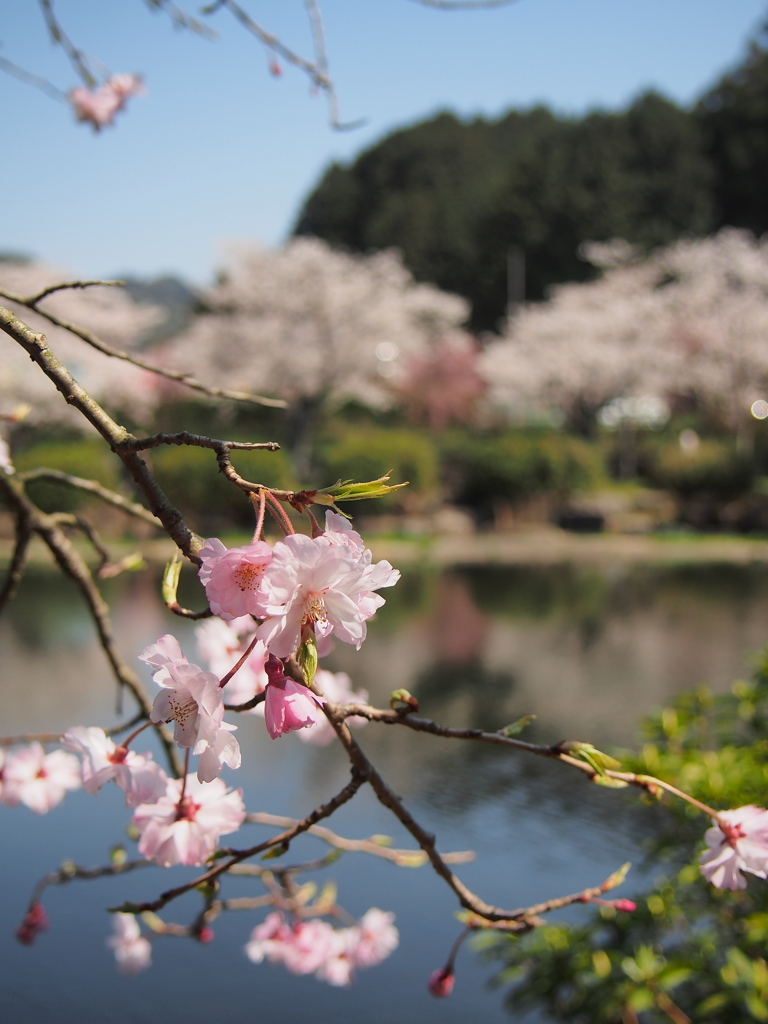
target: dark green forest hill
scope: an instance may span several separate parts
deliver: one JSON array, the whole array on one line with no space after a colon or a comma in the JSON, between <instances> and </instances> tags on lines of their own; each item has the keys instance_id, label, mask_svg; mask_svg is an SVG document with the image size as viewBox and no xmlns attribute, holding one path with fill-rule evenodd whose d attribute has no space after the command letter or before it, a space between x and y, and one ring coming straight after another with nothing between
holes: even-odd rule
<instances>
[{"instance_id":1,"label":"dark green forest hill","mask_svg":"<svg viewBox=\"0 0 768 1024\"><path fill-rule=\"evenodd\" d=\"M345 167L334 163L305 202L294 233L314 235L358 253L397 246L416 277L467 297L473 305L472 327L492 330L507 309L509 252L525 253L525 299L541 299L551 284L589 278L593 269L578 256L581 242L621 237L647 249L669 243L682 235L704 236L729 223L762 234L768 227L768 35L766 30L738 68L719 82L688 110L650 91L620 112L595 111L577 119L557 116L545 107L509 112L497 122L479 118L465 123L449 112L390 135Z\"/></svg>"}]
</instances>

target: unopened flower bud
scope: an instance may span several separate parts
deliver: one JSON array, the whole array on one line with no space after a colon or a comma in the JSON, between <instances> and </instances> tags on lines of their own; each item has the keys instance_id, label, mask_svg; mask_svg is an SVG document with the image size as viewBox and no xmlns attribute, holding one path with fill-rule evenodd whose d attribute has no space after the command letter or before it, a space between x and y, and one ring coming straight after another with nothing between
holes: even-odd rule
<instances>
[{"instance_id":1,"label":"unopened flower bud","mask_svg":"<svg viewBox=\"0 0 768 1024\"><path fill-rule=\"evenodd\" d=\"M428 982L428 990L434 996L440 998L450 996L453 990L455 980L455 976L452 967L447 966L433 972Z\"/></svg>"},{"instance_id":2,"label":"unopened flower bud","mask_svg":"<svg viewBox=\"0 0 768 1024\"><path fill-rule=\"evenodd\" d=\"M33 902L30 906L28 911L21 923L16 932L16 937L19 942L25 945L32 945L40 933L49 927L49 919L44 909L41 904L37 902Z\"/></svg>"},{"instance_id":3,"label":"unopened flower bud","mask_svg":"<svg viewBox=\"0 0 768 1024\"><path fill-rule=\"evenodd\" d=\"M636 904L633 900L619 898L615 900L611 901L614 908L620 911L631 912L636 910Z\"/></svg>"}]
</instances>

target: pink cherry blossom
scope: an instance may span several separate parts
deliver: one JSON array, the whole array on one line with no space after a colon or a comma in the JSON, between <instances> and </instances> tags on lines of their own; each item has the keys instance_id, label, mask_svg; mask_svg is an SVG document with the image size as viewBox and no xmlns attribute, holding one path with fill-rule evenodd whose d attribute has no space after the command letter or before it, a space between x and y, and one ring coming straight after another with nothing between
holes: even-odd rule
<instances>
[{"instance_id":1,"label":"pink cherry blossom","mask_svg":"<svg viewBox=\"0 0 768 1024\"><path fill-rule=\"evenodd\" d=\"M269 655L265 667L269 680L265 693L265 719L268 732L273 739L279 737L285 733L303 729L313 726L324 716L321 706L324 701L305 686L285 676L282 664L274 655Z\"/></svg>"},{"instance_id":2,"label":"pink cherry blossom","mask_svg":"<svg viewBox=\"0 0 768 1024\"><path fill-rule=\"evenodd\" d=\"M222 679L237 663L253 638L256 624L251 616L245 616L225 622L220 618L211 618L197 625L195 631L200 654L216 677ZM265 689L267 681L264 665L268 652L263 642L258 640L248 658L222 690L224 703L234 705L243 704ZM264 714L263 703L245 713Z\"/></svg>"},{"instance_id":3,"label":"pink cherry blossom","mask_svg":"<svg viewBox=\"0 0 768 1024\"><path fill-rule=\"evenodd\" d=\"M315 673L314 683L326 698L334 702L343 704L368 702L368 693L365 689L353 690L349 676L345 673L334 673L319 668ZM329 744L335 737L335 733L326 716L322 715L317 720L315 724L298 732L299 740L321 746ZM348 725L360 727L367 724L367 720L358 716L351 716L345 720Z\"/></svg>"},{"instance_id":4,"label":"pink cherry blossom","mask_svg":"<svg viewBox=\"0 0 768 1024\"><path fill-rule=\"evenodd\" d=\"M316 972L316 978L336 987L346 987L352 984L354 972L353 952L356 945L358 928L354 927L334 930L334 947L332 952Z\"/></svg>"},{"instance_id":5,"label":"pink cherry blossom","mask_svg":"<svg viewBox=\"0 0 768 1024\"><path fill-rule=\"evenodd\" d=\"M207 540L199 553L202 563L199 572L212 611L226 620L248 615L263 616L263 609L260 582L272 559L273 551L270 545L262 541L239 547L229 549L216 537Z\"/></svg>"},{"instance_id":6,"label":"pink cherry blossom","mask_svg":"<svg viewBox=\"0 0 768 1024\"><path fill-rule=\"evenodd\" d=\"M737 809L719 812L719 820L705 833L705 840L709 848L700 857L701 871L705 878L718 888L735 890L746 888L746 880L741 872L747 872L762 878L768 877L768 811L753 805L747 805Z\"/></svg>"},{"instance_id":7,"label":"pink cherry blossom","mask_svg":"<svg viewBox=\"0 0 768 1024\"><path fill-rule=\"evenodd\" d=\"M174 721L174 739L182 748L192 748L193 753L200 756L197 775L200 782L209 782L218 777L224 764L234 769L240 767L241 757L239 745L231 734L237 727L223 722L224 706L218 678L188 661L182 654L177 639L168 633L146 649L140 658L156 670L152 678L162 689L155 699L150 717L154 723Z\"/></svg>"},{"instance_id":8,"label":"pink cherry blossom","mask_svg":"<svg viewBox=\"0 0 768 1024\"><path fill-rule=\"evenodd\" d=\"M363 968L373 966L384 960L399 945L399 931L393 924L395 915L390 912L386 912L374 907L369 909L359 921L351 954L354 965Z\"/></svg>"},{"instance_id":9,"label":"pink cherry blossom","mask_svg":"<svg viewBox=\"0 0 768 1024\"><path fill-rule=\"evenodd\" d=\"M253 930L250 941L246 946L246 954L253 963L261 963L265 958L268 962L281 964L294 974L307 974L316 972L336 951L336 933L330 925L318 919L294 922L292 926L287 924L281 912L273 912L267 916L264 922Z\"/></svg>"},{"instance_id":10,"label":"pink cherry blossom","mask_svg":"<svg viewBox=\"0 0 768 1024\"><path fill-rule=\"evenodd\" d=\"M79 760L73 755L62 750L55 750L47 754L39 743L34 742L7 755L3 771L3 802L10 804L23 803L37 813L46 813L61 802L66 791L81 788L81 778Z\"/></svg>"},{"instance_id":11,"label":"pink cherry blossom","mask_svg":"<svg viewBox=\"0 0 768 1024\"><path fill-rule=\"evenodd\" d=\"M140 754L115 744L100 728L77 726L67 730L62 737L63 745L68 749L82 756L82 784L85 791L94 794L110 779L114 779L116 783L126 793L126 806L135 806L141 803L151 803L165 793L167 782L166 772L152 759L151 753Z\"/></svg>"},{"instance_id":12,"label":"pink cherry blossom","mask_svg":"<svg viewBox=\"0 0 768 1024\"><path fill-rule=\"evenodd\" d=\"M280 911L269 914L263 923L255 928L246 947L246 954L254 963L268 962L282 965L295 974L315 973L317 978L335 986L348 986L353 979L355 968L368 967L380 962L398 945L398 931L392 924L395 915L371 908L356 926L336 929L320 919L298 920L289 925Z\"/></svg>"},{"instance_id":13,"label":"pink cherry blossom","mask_svg":"<svg viewBox=\"0 0 768 1024\"><path fill-rule=\"evenodd\" d=\"M136 809L132 820L140 833L139 852L146 858L166 867L176 864L197 865L204 863L216 849L220 836L237 831L244 819L245 813L241 790L228 790L221 779L215 779L203 785L192 773L187 776L182 799L182 779L169 779L165 795L155 803L139 805Z\"/></svg>"},{"instance_id":14,"label":"pink cherry blossom","mask_svg":"<svg viewBox=\"0 0 768 1024\"><path fill-rule=\"evenodd\" d=\"M399 575L386 561L371 565L371 556L357 533L342 527L343 518L330 513L333 531L311 538L297 533L274 545L273 559L261 582L265 620L257 632L270 651L280 657L288 657L295 651L307 632L322 640L332 634L359 649L366 636L366 622L384 601L374 590L397 582Z\"/></svg>"},{"instance_id":15,"label":"pink cherry blossom","mask_svg":"<svg viewBox=\"0 0 768 1024\"><path fill-rule=\"evenodd\" d=\"M113 124L116 113L123 109L129 97L146 92L139 75L123 73L113 76L96 89L91 89L81 86L70 90L68 97L78 121L92 124L96 131Z\"/></svg>"},{"instance_id":16,"label":"pink cherry blossom","mask_svg":"<svg viewBox=\"0 0 768 1024\"><path fill-rule=\"evenodd\" d=\"M148 939L142 935L135 915L126 913L115 913L114 918L114 934L106 941L106 945L114 950L118 970L127 974L136 974L151 966L151 945Z\"/></svg>"},{"instance_id":17,"label":"pink cherry blossom","mask_svg":"<svg viewBox=\"0 0 768 1024\"><path fill-rule=\"evenodd\" d=\"M371 618L386 601L374 591L395 585L400 578L400 572L392 567L388 561L384 560L372 564L372 552L366 548L361 536L352 527L349 521L343 516L328 510L326 514L326 530L325 537L329 542L342 545L358 562L364 569L361 585L361 591L358 601L360 612L366 620Z\"/></svg>"}]
</instances>

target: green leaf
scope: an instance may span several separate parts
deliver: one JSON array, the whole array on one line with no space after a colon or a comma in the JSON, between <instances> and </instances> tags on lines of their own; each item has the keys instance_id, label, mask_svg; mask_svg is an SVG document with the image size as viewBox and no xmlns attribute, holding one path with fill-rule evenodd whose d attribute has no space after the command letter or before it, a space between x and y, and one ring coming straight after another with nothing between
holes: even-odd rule
<instances>
[{"instance_id":1,"label":"green leaf","mask_svg":"<svg viewBox=\"0 0 768 1024\"><path fill-rule=\"evenodd\" d=\"M262 855L262 860L277 859L283 856L288 851L289 847L288 843L283 842L270 849Z\"/></svg>"},{"instance_id":2,"label":"green leaf","mask_svg":"<svg viewBox=\"0 0 768 1024\"><path fill-rule=\"evenodd\" d=\"M331 486L313 491L307 491L303 493L308 503L314 503L331 506L340 512L336 507L336 503L340 501L350 501L377 498L386 496L408 485L407 481L402 483L391 485L386 482L390 479L391 469L387 474L375 480L364 482L355 482L351 480L338 480Z\"/></svg>"},{"instance_id":3,"label":"green leaf","mask_svg":"<svg viewBox=\"0 0 768 1024\"><path fill-rule=\"evenodd\" d=\"M315 637L311 636L301 644L298 650L298 662L303 672L308 685L311 685L314 679L318 663L318 652Z\"/></svg>"},{"instance_id":4,"label":"green leaf","mask_svg":"<svg viewBox=\"0 0 768 1024\"><path fill-rule=\"evenodd\" d=\"M163 600L166 605L174 605L177 601L177 594L182 564L180 552L176 550L173 556L166 565L163 575L161 591Z\"/></svg>"},{"instance_id":5,"label":"green leaf","mask_svg":"<svg viewBox=\"0 0 768 1024\"><path fill-rule=\"evenodd\" d=\"M506 737L512 737L522 732L529 724L535 720L537 716L533 714L529 714L521 717L510 724L498 730L499 734Z\"/></svg>"},{"instance_id":6,"label":"green leaf","mask_svg":"<svg viewBox=\"0 0 768 1024\"><path fill-rule=\"evenodd\" d=\"M641 1012L650 1009L654 1004L655 1000L654 993L649 989L645 987L641 987L631 992L627 1001L630 1008L637 1012Z\"/></svg>"}]
</instances>

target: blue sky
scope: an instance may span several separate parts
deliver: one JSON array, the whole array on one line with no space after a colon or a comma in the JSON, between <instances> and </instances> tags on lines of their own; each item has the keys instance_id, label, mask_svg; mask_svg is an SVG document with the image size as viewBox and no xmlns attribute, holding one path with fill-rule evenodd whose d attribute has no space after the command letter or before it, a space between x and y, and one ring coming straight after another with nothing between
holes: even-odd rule
<instances>
[{"instance_id":1,"label":"blue sky","mask_svg":"<svg viewBox=\"0 0 768 1024\"><path fill-rule=\"evenodd\" d=\"M767 0L520 0L504 9L442 12L405 0L321 0L331 65L344 119L366 118L363 129L340 133L329 128L324 98L311 95L306 78L287 67L281 77L270 76L264 48L221 11L210 22L221 33L214 43L174 29L167 18L138 0L57 0L55 9L74 42L114 72L143 71L149 94L133 99L114 127L97 134L74 121L66 106L0 72L0 104L5 142L0 250L26 252L89 276L179 274L196 283L207 283L219 260L218 241L246 237L274 245L285 239L302 201L329 162L348 160L392 130L449 109L463 116L496 116L507 109L545 102L560 112L578 114L595 107L618 108L650 86L680 103L688 103L742 58L749 37L768 14ZM0 55L66 90L77 83L64 55L47 38L38 7L32 0L0 0ZM310 43L303 0L241 0L242 4L289 45L306 52Z\"/></svg>"}]
</instances>

